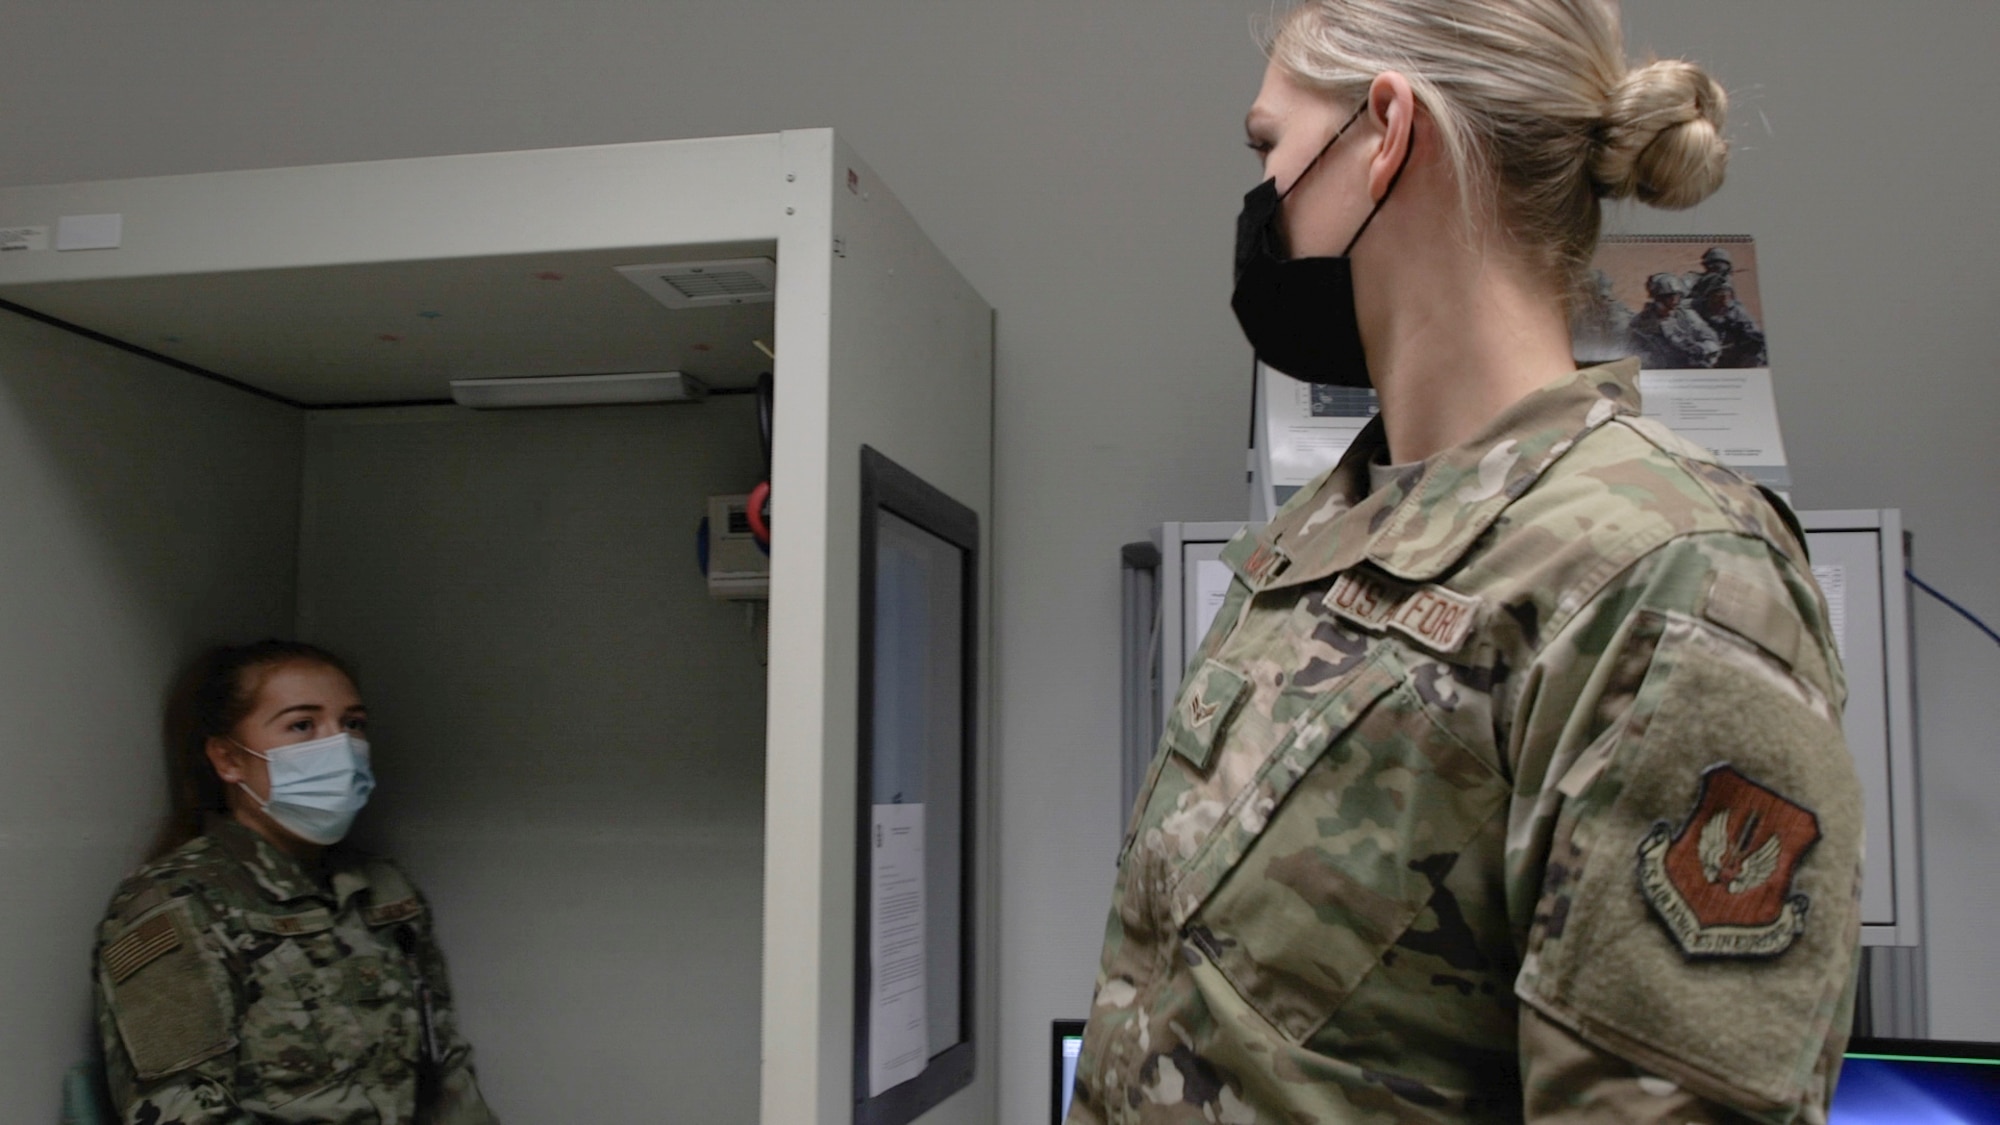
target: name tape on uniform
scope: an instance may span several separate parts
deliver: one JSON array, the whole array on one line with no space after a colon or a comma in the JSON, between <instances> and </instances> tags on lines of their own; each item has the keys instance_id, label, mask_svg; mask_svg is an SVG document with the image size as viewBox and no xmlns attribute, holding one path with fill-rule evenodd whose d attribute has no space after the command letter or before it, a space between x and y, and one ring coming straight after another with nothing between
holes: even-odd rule
<instances>
[{"instance_id":1,"label":"name tape on uniform","mask_svg":"<svg viewBox=\"0 0 2000 1125\"><path fill-rule=\"evenodd\" d=\"M1262 583L1275 578L1288 569L1292 560L1281 547L1270 543L1260 543L1247 558L1244 564L1245 573L1252 583Z\"/></svg>"},{"instance_id":2,"label":"name tape on uniform","mask_svg":"<svg viewBox=\"0 0 2000 1125\"><path fill-rule=\"evenodd\" d=\"M1341 574L1323 601L1337 615L1368 628L1395 630L1438 652L1453 653L1461 648L1474 628L1482 600L1432 585L1412 588L1391 583L1364 572L1350 571Z\"/></svg>"},{"instance_id":3,"label":"name tape on uniform","mask_svg":"<svg viewBox=\"0 0 2000 1125\"><path fill-rule=\"evenodd\" d=\"M363 911L369 925L381 925L400 922L413 918L422 913L423 909L419 901L413 897L377 906L370 906Z\"/></svg>"}]
</instances>

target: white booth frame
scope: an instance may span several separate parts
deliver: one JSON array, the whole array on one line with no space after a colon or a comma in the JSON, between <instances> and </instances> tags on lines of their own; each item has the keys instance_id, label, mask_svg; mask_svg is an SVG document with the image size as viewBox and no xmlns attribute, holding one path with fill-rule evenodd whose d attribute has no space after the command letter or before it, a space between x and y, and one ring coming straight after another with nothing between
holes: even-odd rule
<instances>
[{"instance_id":1,"label":"white booth frame","mask_svg":"<svg viewBox=\"0 0 2000 1125\"><path fill-rule=\"evenodd\" d=\"M976 512L992 538L992 312L879 180L829 129L746 136L207 174L0 190L0 222L57 225L64 216L122 215L122 232L113 250L0 253L0 299L24 285L657 246L776 242L778 260L774 376L779 399L772 459L774 549L771 573L763 890L761 1121L830 1124L852 1120L858 586L859 446L872 444ZM975 1082L923 1118L943 1125L992 1121L996 1112L995 846L990 722L991 550L984 551L977 595L982 654L975 697L979 815Z\"/></svg>"}]
</instances>

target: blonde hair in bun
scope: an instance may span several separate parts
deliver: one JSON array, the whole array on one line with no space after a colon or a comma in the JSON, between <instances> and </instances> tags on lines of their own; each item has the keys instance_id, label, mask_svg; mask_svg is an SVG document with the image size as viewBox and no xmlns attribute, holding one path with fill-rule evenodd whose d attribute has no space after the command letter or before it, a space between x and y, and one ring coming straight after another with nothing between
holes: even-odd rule
<instances>
[{"instance_id":1,"label":"blonde hair in bun","mask_svg":"<svg viewBox=\"0 0 2000 1125\"><path fill-rule=\"evenodd\" d=\"M1599 236L1602 198L1634 198L1669 209L1691 207L1721 186L1728 149L1721 135L1727 98L1719 84L1690 62L1661 60L1628 70L1616 0L1308 0L1280 18L1268 38L1267 53L1294 81L1350 103L1360 100L1375 76L1390 69L1405 75L1432 122L1467 209L1466 218L1490 214L1516 247L1568 294L1577 293Z\"/></svg>"},{"instance_id":2,"label":"blonde hair in bun","mask_svg":"<svg viewBox=\"0 0 2000 1125\"><path fill-rule=\"evenodd\" d=\"M1603 143L1590 170L1605 196L1615 198L1636 197L1643 202L1670 210L1691 207L1718 189L1724 178L1728 147L1721 134L1727 107L1726 91L1702 70L1686 61L1664 59L1629 71L1610 97L1605 117Z\"/></svg>"}]
</instances>

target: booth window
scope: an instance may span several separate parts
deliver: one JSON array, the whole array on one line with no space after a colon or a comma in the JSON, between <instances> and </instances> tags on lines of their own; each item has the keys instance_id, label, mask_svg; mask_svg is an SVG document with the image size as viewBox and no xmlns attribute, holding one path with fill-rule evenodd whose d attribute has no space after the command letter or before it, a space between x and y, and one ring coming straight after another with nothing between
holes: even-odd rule
<instances>
[{"instance_id":1,"label":"booth window","mask_svg":"<svg viewBox=\"0 0 2000 1125\"><path fill-rule=\"evenodd\" d=\"M904 1125L971 1082L973 1071L973 830L979 528L977 513L865 445L861 451L861 504L856 994L855 999L855 1125Z\"/></svg>"}]
</instances>

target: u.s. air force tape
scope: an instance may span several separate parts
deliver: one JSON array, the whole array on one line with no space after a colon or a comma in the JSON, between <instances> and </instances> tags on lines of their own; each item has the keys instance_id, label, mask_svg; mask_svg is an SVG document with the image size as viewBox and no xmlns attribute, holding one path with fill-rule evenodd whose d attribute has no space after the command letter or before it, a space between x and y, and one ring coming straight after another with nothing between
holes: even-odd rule
<instances>
[{"instance_id":1,"label":"u.s. air force tape","mask_svg":"<svg viewBox=\"0 0 2000 1125\"><path fill-rule=\"evenodd\" d=\"M1482 601L1476 597L1460 594L1435 585L1412 587L1395 584L1362 570L1351 570L1341 574L1323 601L1335 614L1373 630L1392 629L1440 653L1456 653L1472 633Z\"/></svg>"}]
</instances>

